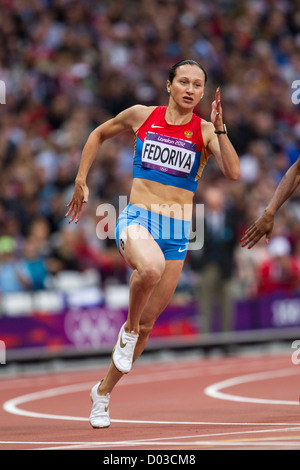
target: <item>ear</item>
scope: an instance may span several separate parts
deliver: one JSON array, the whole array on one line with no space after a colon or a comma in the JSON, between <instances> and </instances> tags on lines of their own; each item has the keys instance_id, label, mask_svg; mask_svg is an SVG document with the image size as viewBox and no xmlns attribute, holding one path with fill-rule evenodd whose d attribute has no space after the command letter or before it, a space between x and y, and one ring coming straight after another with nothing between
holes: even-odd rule
<instances>
[{"instance_id":1,"label":"ear","mask_svg":"<svg viewBox=\"0 0 300 470\"><path fill-rule=\"evenodd\" d=\"M167 80L166 90L167 90L168 95L170 95L171 89L171 84L169 80Z\"/></svg>"}]
</instances>

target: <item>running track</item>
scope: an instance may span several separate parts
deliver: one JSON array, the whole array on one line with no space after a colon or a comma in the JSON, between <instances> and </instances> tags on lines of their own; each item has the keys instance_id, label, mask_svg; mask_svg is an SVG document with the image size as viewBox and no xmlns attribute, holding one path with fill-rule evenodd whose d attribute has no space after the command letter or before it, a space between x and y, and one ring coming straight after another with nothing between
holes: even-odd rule
<instances>
[{"instance_id":1,"label":"running track","mask_svg":"<svg viewBox=\"0 0 300 470\"><path fill-rule=\"evenodd\" d=\"M187 450L296 450L300 449L300 409L299 404L300 382L299 378L300 366L292 363L291 352L276 354L266 353L220 358L197 358L165 362L143 361L137 363L131 373L123 378L112 394L110 403L111 427L106 429L91 429L88 420L91 404L89 396L90 389L98 379L102 377L106 369L81 369L44 373L34 373L0 378L0 450L60 449L64 450L91 449L116 451L125 450Z\"/></svg>"}]
</instances>

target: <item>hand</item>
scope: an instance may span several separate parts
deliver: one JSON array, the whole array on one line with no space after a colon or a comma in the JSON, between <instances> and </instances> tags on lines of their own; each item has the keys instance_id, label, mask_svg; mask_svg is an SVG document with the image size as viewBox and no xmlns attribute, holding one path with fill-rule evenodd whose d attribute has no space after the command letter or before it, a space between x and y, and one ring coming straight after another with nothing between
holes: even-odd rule
<instances>
[{"instance_id":1,"label":"hand","mask_svg":"<svg viewBox=\"0 0 300 470\"><path fill-rule=\"evenodd\" d=\"M88 201L89 194L89 190L86 184L85 183L75 182L75 187L72 199L71 200L67 205L69 208L68 212L65 215L65 217L69 217L71 215L69 222L70 224L76 217L75 224L76 222L77 224L81 217L83 208L83 204L87 203Z\"/></svg>"},{"instance_id":2,"label":"hand","mask_svg":"<svg viewBox=\"0 0 300 470\"><path fill-rule=\"evenodd\" d=\"M220 95L220 88L218 87L216 91L215 99L212 104L211 118L211 122L212 122L216 130L223 130L223 122L222 109Z\"/></svg>"},{"instance_id":3,"label":"hand","mask_svg":"<svg viewBox=\"0 0 300 470\"><path fill-rule=\"evenodd\" d=\"M250 249L266 234L266 243L269 244L270 240L270 236L273 229L274 220L274 216L269 213L265 211L262 216L255 221L246 231L243 237L240 241L242 243L242 247L248 245L248 249Z\"/></svg>"}]
</instances>

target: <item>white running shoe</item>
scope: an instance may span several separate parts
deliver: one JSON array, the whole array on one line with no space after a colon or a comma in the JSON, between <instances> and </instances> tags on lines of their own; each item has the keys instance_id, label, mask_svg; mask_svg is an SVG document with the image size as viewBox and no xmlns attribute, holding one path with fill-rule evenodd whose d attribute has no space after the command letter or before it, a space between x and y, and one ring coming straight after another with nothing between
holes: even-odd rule
<instances>
[{"instance_id":1,"label":"white running shoe","mask_svg":"<svg viewBox=\"0 0 300 470\"><path fill-rule=\"evenodd\" d=\"M124 373L128 373L131 369L133 361L133 357L135 348L138 338L138 334L131 333L127 333L124 328L125 324L121 328L119 334L118 339L113 351L112 356L113 362L115 366L120 372Z\"/></svg>"},{"instance_id":2,"label":"white running shoe","mask_svg":"<svg viewBox=\"0 0 300 470\"><path fill-rule=\"evenodd\" d=\"M103 396L98 394L97 390L101 382L99 382L91 389L90 396L93 403L91 412L89 420L92 427L95 428L106 428L110 426L110 422L109 411L108 411L110 395L108 394Z\"/></svg>"}]
</instances>

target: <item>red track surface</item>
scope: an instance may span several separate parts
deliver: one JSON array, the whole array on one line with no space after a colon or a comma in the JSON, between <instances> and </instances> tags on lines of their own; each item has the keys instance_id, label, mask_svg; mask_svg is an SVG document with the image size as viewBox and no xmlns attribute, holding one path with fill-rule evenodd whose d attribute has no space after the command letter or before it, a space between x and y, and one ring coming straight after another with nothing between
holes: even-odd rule
<instances>
[{"instance_id":1,"label":"red track surface","mask_svg":"<svg viewBox=\"0 0 300 470\"><path fill-rule=\"evenodd\" d=\"M90 389L103 375L106 370L85 370L28 374L16 377L1 377L0 382L0 449L89 449L122 450L153 450L252 449L300 449L300 411L299 404L300 382L299 377L300 365L293 365L290 353L278 355L257 355L237 357L199 359L162 363L137 363L131 373L123 378L112 394L110 403L111 427L106 429L91 429L88 420L91 404L89 396Z\"/></svg>"}]
</instances>

